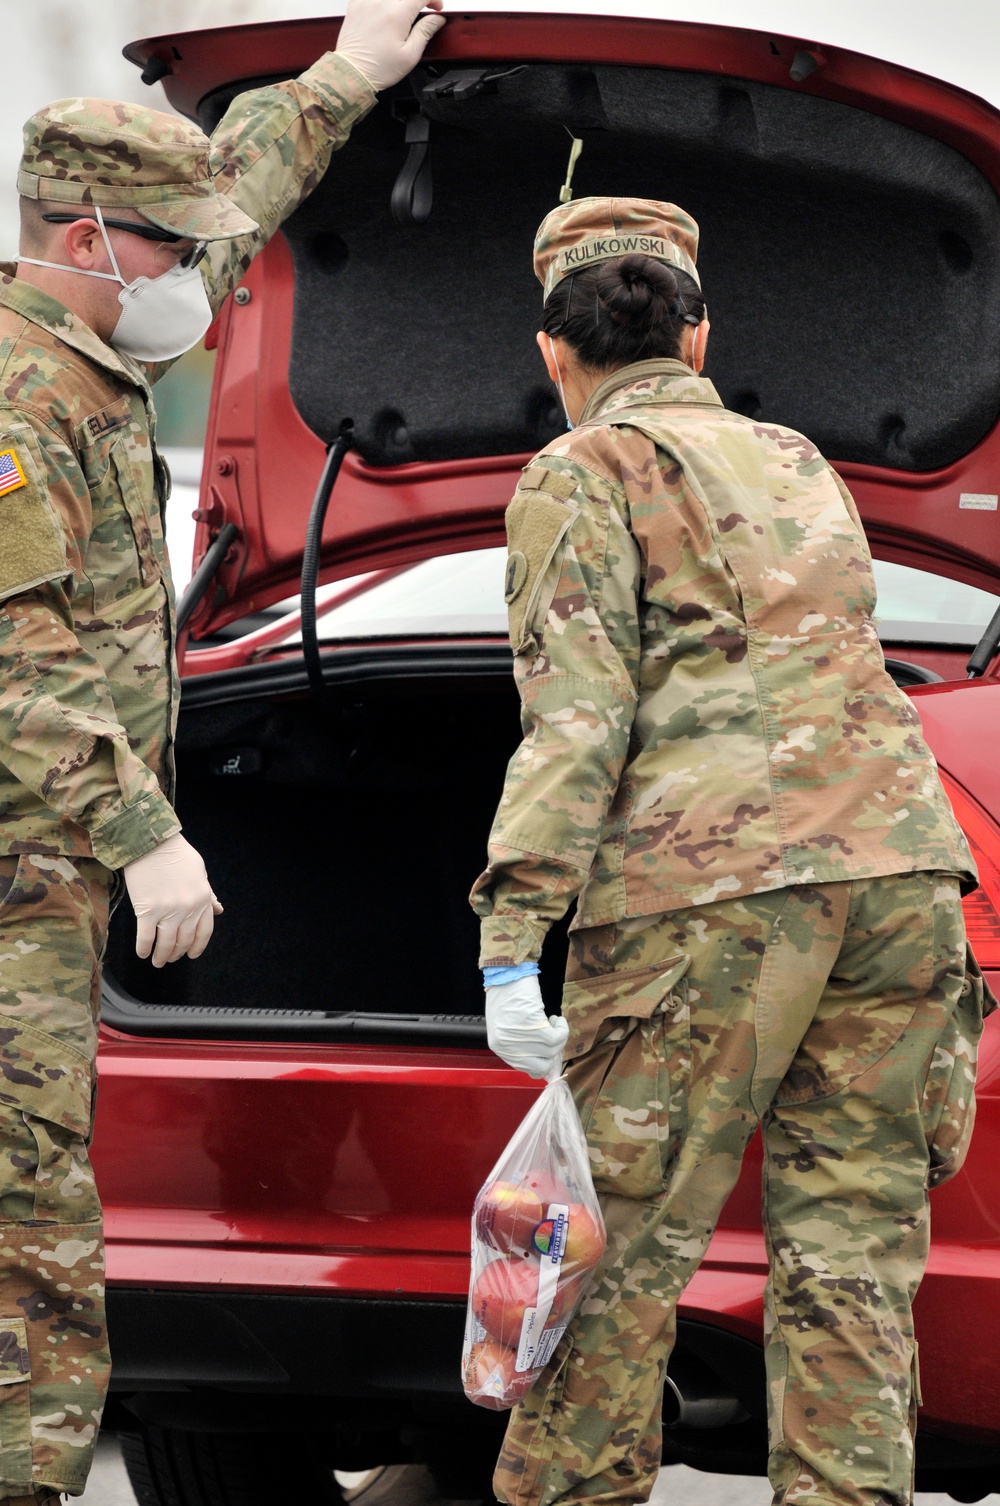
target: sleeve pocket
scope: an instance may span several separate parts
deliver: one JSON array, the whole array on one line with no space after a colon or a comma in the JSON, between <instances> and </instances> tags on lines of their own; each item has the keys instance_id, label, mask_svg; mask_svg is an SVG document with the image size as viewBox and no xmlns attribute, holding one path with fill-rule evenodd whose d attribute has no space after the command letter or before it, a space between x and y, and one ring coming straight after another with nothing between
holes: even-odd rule
<instances>
[{"instance_id":1,"label":"sleeve pocket","mask_svg":"<svg viewBox=\"0 0 1000 1506\"><path fill-rule=\"evenodd\" d=\"M566 1070L587 1138L595 1186L598 1192L644 1200L662 1195L687 1126L687 1101L691 1067L690 1017L685 976L691 961L687 954L678 954L655 967L629 970L566 985L562 1011L570 1026Z\"/></svg>"},{"instance_id":2,"label":"sleeve pocket","mask_svg":"<svg viewBox=\"0 0 1000 1506\"><path fill-rule=\"evenodd\" d=\"M511 646L516 655L536 652L538 632L555 590L557 572L549 573L549 568L566 533L578 511L541 491L518 490L505 513L509 550L505 587Z\"/></svg>"},{"instance_id":3,"label":"sleeve pocket","mask_svg":"<svg viewBox=\"0 0 1000 1506\"><path fill-rule=\"evenodd\" d=\"M44 469L34 434L29 429L0 436L0 601L46 582L61 578L68 573L66 546L61 524L47 492Z\"/></svg>"}]
</instances>

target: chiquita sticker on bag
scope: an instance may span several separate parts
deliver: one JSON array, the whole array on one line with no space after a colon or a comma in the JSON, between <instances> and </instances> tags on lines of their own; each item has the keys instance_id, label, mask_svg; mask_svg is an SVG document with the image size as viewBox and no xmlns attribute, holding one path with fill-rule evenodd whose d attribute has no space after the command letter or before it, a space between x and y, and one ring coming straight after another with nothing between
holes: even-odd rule
<instances>
[{"instance_id":1,"label":"chiquita sticker on bag","mask_svg":"<svg viewBox=\"0 0 1000 1506\"><path fill-rule=\"evenodd\" d=\"M476 1198L472 1226L472 1268L462 1365L464 1392L473 1403L500 1410L513 1406L541 1377L589 1285L606 1247L605 1229L591 1175L585 1138L567 1081L561 1078L547 1086L517 1131Z\"/></svg>"}]
</instances>

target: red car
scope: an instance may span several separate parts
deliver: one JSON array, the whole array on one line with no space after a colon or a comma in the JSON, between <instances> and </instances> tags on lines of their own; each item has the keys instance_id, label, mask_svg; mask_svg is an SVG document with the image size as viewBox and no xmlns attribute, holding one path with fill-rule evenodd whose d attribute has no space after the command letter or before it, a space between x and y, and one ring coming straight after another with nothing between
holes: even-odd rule
<instances>
[{"instance_id":1,"label":"red car","mask_svg":"<svg viewBox=\"0 0 1000 1506\"><path fill-rule=\"evenodd\" d=\"M218 348L188 621L178 753L181 817L227 907L206 957L156 972L134 957L128 919L119 914L108 953L96 1160L107 1211L114 1388L107 1424L121 1432L139 1501L171 1506L341 1499L343 1471L371 1471L346 1492L355 1501L486 1497L502 1419L465 1403L458 1375L473 1195L538 1090L487 1052L470 890L519 725L494 550L520 466L560 428L560 409L532 345L542 303L529 258L534 229L564 183L570 134L584 141L573 192L674 198L699 219L713 332L709 371L730 409L804 430L837 464L859 503L890 597L908 580L910 609L889 609L881 628L896 677L912 691L983 878L966 911L980 964L1000 982L1000 686L995 675L1000 619L986 625L1000 589L1000 113L957 88L854 53L751 31L654 20L471 12L453 15L417 73L380 99L311 197L253 265L212 332ZM1000 1325L1000 1021L989 1020L981 1053L979 1123L965 1171L934 1197L934 1245L918 1304L923 1386L919 1483L971 1501L1000 1486L1000 1402L995 1351ZM751 1152L703 1267L685 1294L667 1404L666 1458L718 1471L761 1472L765 1460L759 1159ZM135 43L127 53L208 131L247 84L295 75L337 39L336 19L207 30ZM543 982L553 1008L558 1003L564 932L547 944ZM319 563L321 647L311 651L311 558ZM323 527L323 498L342 447L347 450ZM295 611L279 604L303 596L305 652Z\"/></svg>"}]
</instances>

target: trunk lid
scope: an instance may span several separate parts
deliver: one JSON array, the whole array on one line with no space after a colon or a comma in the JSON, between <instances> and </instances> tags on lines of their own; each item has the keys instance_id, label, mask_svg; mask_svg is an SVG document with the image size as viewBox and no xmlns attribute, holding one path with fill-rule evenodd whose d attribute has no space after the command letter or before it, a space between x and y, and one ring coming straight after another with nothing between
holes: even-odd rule
<instances>
[{"instance_id":1,"label":"trunk lid","mask_svg":"<svg viewBox=\"0 0 1000 1506\"><path fill-rule=\"evenodd\" d=\"M532 234L565 180L570 132L585 141L572 191L673 198L702 225L701 267L713 323L708 371L730 409L803 430L836 463L856 496L876 553L996 591L1000 568L995 540L1000 439L1000 111L951 85L839 48L742 29L616 16L473 13L452 17L415 75L381 97L314 193L257 260L222 316L195 557L232 521L239 533L192 625L199 637L295 591L310 504L328 445L350 419L357 440L338 481L324 532L322 580L503 541L502 514L522 463L561 429L560 409L534 348L542 295L531 269ZM134 43L126 54L163 82L171 103L211 131L236 93L254 82L297 75L337 39L338 19L221 28ZM389 204L407 155L405 120L419 111L428 119L435 202L425 223L398 225ZM451 88L457 70L472 70L472 86Z\"/></svg>"}]
</instances>

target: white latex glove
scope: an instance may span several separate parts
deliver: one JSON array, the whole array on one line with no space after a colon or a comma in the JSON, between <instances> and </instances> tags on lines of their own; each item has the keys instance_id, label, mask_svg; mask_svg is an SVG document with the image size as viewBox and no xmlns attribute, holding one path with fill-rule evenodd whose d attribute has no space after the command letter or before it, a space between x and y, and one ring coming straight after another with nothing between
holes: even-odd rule
<instances>
[{"instance_id":1,"label":"white latex glove","mask_svg":"<svg viewBox=\"0 0 1000 1506\"><path fill-rule=\"evenodd\" d=\"M409 74L419 61L428 42L445 23L443 15L419 15L422 9L441 11L443 0L349 0L335 52L343 54L365 77L376 93L396 83Z\"/></svg>"},{"instance_id":2,"label":"white latex glove","mask_svg":"<svg viewBox=\"0 0 1000 1506\"><path fill-rule=\"evenodd\" d=\"M486 988L486 1017L489 1048L510 1066L535 1078L555 1079L561 1070L562 1052L569 1033L568 1022L560 1017L546 1018L537 974L503 984Z\"/></svg>"},{"instance_id":3,"label":"white latex glove","mask_svg":"<svg viewBox=\"0 0 1000 1506\"><path fill-rule=\"evenodd\" d=\"M125 866L124 876L137 921L136 953L143 959L152 952L152 964L158 968L185 955L196 958L205 950L214 928L214 917L224 911L209 883L204 862L197 850L178 833L168 838L146 855Z\"/></svg>"}]
</instances>

